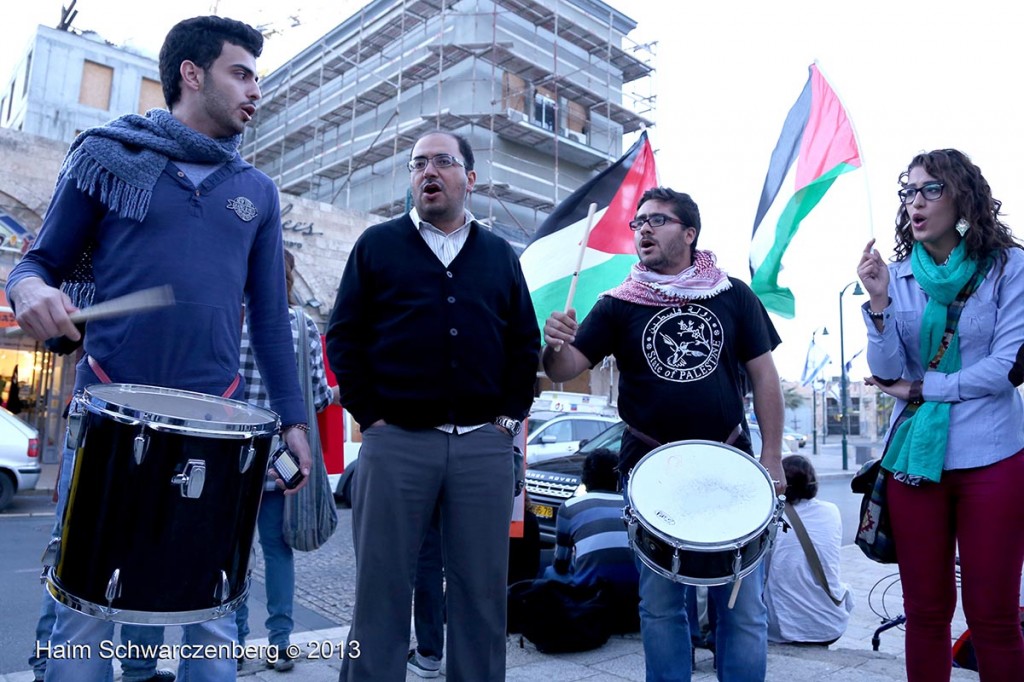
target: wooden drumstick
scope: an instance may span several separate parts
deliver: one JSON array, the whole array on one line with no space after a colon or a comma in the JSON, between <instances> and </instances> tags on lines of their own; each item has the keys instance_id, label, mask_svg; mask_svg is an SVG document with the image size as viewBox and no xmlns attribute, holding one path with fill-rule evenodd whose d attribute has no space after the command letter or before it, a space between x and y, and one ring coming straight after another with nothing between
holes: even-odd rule
<instances>
[{"instance_id":1,"label":"wooden drumstick","mask_svg":"<svg viewBox=\"0 0 1024 682\"><path fill-rule=\"evenodd\" d=\"M174 305L175 301L172 285L163 285L142 290L110 299L70 314L69 318L73 323L77 323L126 315Z\"/></svg>"},{"instance_id":2,"label":"wooden drumstick","mask_svg":"<svg viewBox=\"0 0 1024 682\"><path fill-rule=\"evenodd\" d=\"M733 609L738 596L738 593L742 583L743 578L738 578L735 583L730 595L727 606L730 610Z\"/></svg>"},{"instance_id":3,"label":"wooden drumstick","mask_svg":"<svg viewBox=\"0 0 1024 682\"><path fill-rule=\"evenodd\" d=\"M575 269L571 280L566 302L564 308L563 312L567 313L571 309L576 290L583 259L584 259L589 239L593 224L593 219L597 208L597 204L592 202L589 206L588 210L587 221L583 238L581 244ZM554 346L555 352L560 352L564 342Z\"/></svg>"},{"instance_id":4,"label":"wooden drumstick","mask_svg":"<svg viewBox=\"0 0 1024 682\"><path fill-rule=\"evenodd\" d=\"M163 285L142 290L107 300L69 314L69 318L74 324L132 314L169 306L176 304L172 285ZM20 327L11 327L6 330L7 335L17 334L23 331Z\"/></svg>"}]
</instances>

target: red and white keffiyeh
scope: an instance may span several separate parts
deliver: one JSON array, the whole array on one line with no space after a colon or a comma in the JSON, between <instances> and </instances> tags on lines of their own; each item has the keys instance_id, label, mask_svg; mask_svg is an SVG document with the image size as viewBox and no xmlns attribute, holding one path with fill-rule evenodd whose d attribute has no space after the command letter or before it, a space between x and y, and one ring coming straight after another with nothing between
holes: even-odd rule
<instances>
[{"instance_id":1,"label":"red and white keffiyeh","mask_svg":"<svg viewBox=\"0 0 1024 682\"><path fill-rule=\"evenodd\" d=\"M731 288L731 283L726 273L718 267L715 255L709 251L695 251L693 255L693 264L682 272L674 275L665 275L653 272L639 262L633 265L630 274L622 284L602 294L636 304L652 306L683 305L692 300L708 299Z\"/></svg>"}]
</instances>

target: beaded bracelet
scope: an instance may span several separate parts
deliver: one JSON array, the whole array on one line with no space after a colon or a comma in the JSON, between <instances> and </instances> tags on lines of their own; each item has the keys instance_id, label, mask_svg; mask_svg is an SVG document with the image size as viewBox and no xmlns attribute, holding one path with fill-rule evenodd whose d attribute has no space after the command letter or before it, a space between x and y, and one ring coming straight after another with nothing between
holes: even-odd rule
<instances>
[{"instance_id":1,"label":"beaded bracelet","mask_svg":"<svg viewBox=\"0 0 1024 682\"><path fill-rule=\"evenodd\" d=\"M308 434L309 432L309 428L307 424L303 423L295 423L297 424L292 424L284 428L283 430L294 428L294 429L298 429Z\"/></svg>"},{"instance_id":2,"label":"beaded bracelet","mask_svg":"<svg viewBox=\"0 0 1024 682\"><path fill-rule=\"evenodd\" d=\"M866 311L868 316L873 320L882 320L884 317L884 311L880 312L876 312L867 307Z\"/></svg>"}]
</instances>

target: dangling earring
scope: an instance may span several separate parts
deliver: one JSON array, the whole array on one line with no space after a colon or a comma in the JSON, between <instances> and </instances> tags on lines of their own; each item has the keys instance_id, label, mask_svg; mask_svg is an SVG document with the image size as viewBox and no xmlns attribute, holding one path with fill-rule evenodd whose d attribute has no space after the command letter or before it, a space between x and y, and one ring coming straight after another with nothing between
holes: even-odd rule
<instances>
[{"instance_id":1,"label":"dangling earring","mask_svg":"<svg viewBox=\"0 0 1024 682\"><path fill-rule=\"evenodd\" d=\"M961 237L964 237L966 233L970 228L970 223L966 219L961 217L956 223L955 228Z\"/></svg>"}]
</instances>

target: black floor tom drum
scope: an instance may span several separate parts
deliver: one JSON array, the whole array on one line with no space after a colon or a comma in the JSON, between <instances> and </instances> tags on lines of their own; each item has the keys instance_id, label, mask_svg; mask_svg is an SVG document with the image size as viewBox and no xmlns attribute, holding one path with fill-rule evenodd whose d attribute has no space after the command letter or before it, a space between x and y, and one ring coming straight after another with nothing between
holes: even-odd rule
<instances>
[{"instance_id":1,"label":"black floor tom drum","mask_svg":"<svg viewBox=\"0 0 1024 682\"><path fill-rule=\"evenodd\" d=\"M123 623L171 625L201 622L223 616L240 607L248 592L248 565L271 444L279 425L276 414L241 402L192 392L130 384L92 385L75 398L82 420L77 439L76 456L56 565L48 572L47 588L55 600L88 615Z\"/></svg>"}]
</instances>

